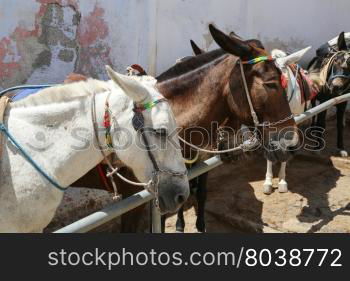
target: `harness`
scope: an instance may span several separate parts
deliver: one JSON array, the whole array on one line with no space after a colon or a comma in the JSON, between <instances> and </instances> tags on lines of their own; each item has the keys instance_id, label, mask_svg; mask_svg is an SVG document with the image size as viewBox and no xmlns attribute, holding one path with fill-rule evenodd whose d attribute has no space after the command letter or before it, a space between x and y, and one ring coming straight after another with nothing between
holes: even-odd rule
<instances>
[{"instance_id":1,"label":"harness","mask_svg":"<svg viewBox=\"0 0 350 281\"><path fill-rule=\"evenodd\" d=\"M326 86L329 91L330 89L330 85L333 80L337 78L339 78L350 79L350 73L349 75L339 74L335 74L334 69L334 63L337 58L341 55L349 54L350 56L350 51L337 51L333 53L332 52L330 57L323 66L320 74L320 78L322 82L322 84ZM344 89L340 95L347 91L350 87L350 82L349 85Z\"/></svg>"},{"instance_id":2,"label":"harness","mask_svg":"<svg viewBox=\"0 0 350 281\"><path fill-rule=\"evenodd\" d=\"M40 174L56 188L61 191L64 191L68 188L62 186L55 180L50 176L48 174L45 170L40 167L24 149L16 140L8 130L6 126L4 125L3 120L3 114L5 110L6 106L9 101L8 97L5 96L0 98L1 104L1 115L0 130L12 143L18 150L22 155L33 167ZM1 150L2 148L2 140L0 144L1 146Z\"/></svg>"},{"instance_id":3,"label":"harness","mask_svg":"<svg viewBox=\"0 0 350 281\"><path fill-rule=\"evenodd\" d=\"M244 91L249 105L250 113L252 117L255 128L254 132L252 135L251 139L237 147L229 149L217 151L204 149L192 144L188 142L184 139L179 136L179 139L184 143L192 148L206 153L217 154L223 154L237 151L241 150L248 151L256 146L258 142L257 138L257 134L258 128L263 127L270 127L282 124L294 118L293 114L275 122L266 121L262 123L260 122L253 105L244 69L244 65L251 65L267 61L273 61L274 59L270 56L261 56L251 60L245 61L237 60L236 64L239 64L243 85Z\"/></svg>"},{"instance_id":4,"label":"harness","mask_svg":"<svg viewBox=\"0 0 350 281\"><path fill-rule=\"evenodd\" d=\"M152 177L149 182L145 183L134 182L127 179L118 173L119 167L114 168L112 163L108 158L99 141L98 129L99 129L96 118L96 104L95 99L96 93L92 93L91 114L95 136L100 151L109 168L106 176L110 178L115 194L115 198L119 197L116 185L113 176L115 174L124 181L130 184L143 187L155 195L156 199L155 200L156 207L159 208L159 200L158 187L160 174L165 173L175 176L183 177L187 175L187 170L183 172L175 172L165 169L160 168L152 152L147 138L145 134L144 118L142 112L151 109L159 103L167 100L163 98L151 102L138 105L135 103L133 108L134 114L132 121L133 128L137 131L141 133L148 155L152 163L153 167ZM20 86L7 89L0 93L0 132L6 136L18 150L27 161L32 165L35 170L56 188L61 191L65 191L68 187L63 187L44 170L40 166L26 151L16 140L14 136L9 131L3 122L3 114L10 99L6 96L2 96L6 93L15 90L28 88L27 86ZM109 148L113 148L111 133L111 121L114 117L111 118L111 113L108 101L111 93L110 91L105 104L104 124L106 144ZM49 87L52 85L47 85L43 86L29 86L29 88L43 88ZM2 139L0 134L0 155L1 157ZM108 186L106 180L103 176L102 178L106 186ZM103 173L100 166L99 172L100 176Z\"/></svg>"},{"instance_id":5,"label":"harness","mask_svg":"<svg viewBox=\"0 0 350 281\"><path fill-rule=\"evenodd\" d=\"M167 174L178 177L183 177L187 175L187 169L183 172L175 172L164 168L160 168L151 150L148 139L146 136L146 131L144 120L143 111L149 110L162 102L166 102L166 98L161 98L157 100L142 104L138 104L134 103L132 123L134 130L138 133L140 133L146 149L148 156L151 161L153 167L152 178L146 183L135 182L127 179L118 172L121 167L114 167L104 151L102 145L99 140L98 131L99 128L96 119L96 105L95 98L96 94L93 94L92 99L92 117L95 136L100 151L104 159L108 166L108 171L107 176L112 183L115 194L115 197L119 197L118 191L113 176L115 174L125 182L135 186L141 186L147 190L155 196L155 205L159 210L159 179L161 174ZM116 124L115 119L109 107L109 102L108 102L111 92L110 92L107 97L105 104L104 126L106 131L105 137L106 143L109 148L113 148L112 138L110 134L112 123Z\"/></svg>"},{"instance_id":6,"label":"harness","mask_svg":"<svg viewBox=\"0 0 350 281\"><path fill-rule=\"evenodd\" d=\"M262 123L260 123L252 102L250 93L249 91L245 73L243 65L249 65L256 64L261 62L270 61L274 61L274 59L270 56L261 56L248 61L244 61L238 60L238 62L240 66L241 75L245 92L248 102L250 109L251 115L254 123L255 129L255 133L259 127L270 127L282 124L294 118L294 115L292 114L283 119L273 122L266 121Z\"/></svg>"}]
</instances>

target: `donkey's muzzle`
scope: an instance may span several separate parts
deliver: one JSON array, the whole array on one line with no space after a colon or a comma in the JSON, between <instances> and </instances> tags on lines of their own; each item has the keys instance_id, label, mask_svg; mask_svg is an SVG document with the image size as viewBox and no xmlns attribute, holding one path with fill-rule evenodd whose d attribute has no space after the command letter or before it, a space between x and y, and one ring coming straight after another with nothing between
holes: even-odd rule
<instances>
[{"instance_id":1,"label":"donkey's muzzle","mask_svg":"<svg viewBox=\"0 0 350 281\"><path fill-rule=\"evenodd\" d=\"M183 177L183 179L179 177L172 177L172 179L167 179L161 180L158 191L159 195L159 205L161 213L173 213L177 212L180 207L186 202L189 196L190 192L189 188L189 184L187 180L187 177Z\"/></svg>"}]
</instances>

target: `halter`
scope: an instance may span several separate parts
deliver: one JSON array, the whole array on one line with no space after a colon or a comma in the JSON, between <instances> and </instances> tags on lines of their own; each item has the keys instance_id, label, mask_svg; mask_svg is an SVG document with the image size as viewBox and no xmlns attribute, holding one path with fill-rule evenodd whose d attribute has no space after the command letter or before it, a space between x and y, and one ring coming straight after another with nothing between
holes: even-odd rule
<instances>
[{"instance_id":1,"label":"halter","mask_svg":"<svg viewBox=\"0 0 350 281\"><path fill-rule=\"evenodd\" d=\"M250 109L252 118L255 126L255 131L260 127L271 127L273 126L282 124L294 118L294 115L292 114L283 119L273 122L265 121L267 122L260 123L252 102L250 93L248 87L243 65L251 65L267 61L274 61L274 59L270 56L261 56L259 57L258 57L248 61L244 61L238 60L240 66L241 76L242 76L243 84L246 95Z\"/></svg>"},{"instance_id":2,"label":"halter","mask_svg":"<svg viewBox=\"0 0 350 281\"><path fill-rule=\"evenodd\" d=\"M103 150L101 143L99 142L98 129L98 125L96 119L95 95L94 93L92 103L92 118L94 126L95 137L97 141L100 150L109 168L107 176L112 182L116 197L119 196L113 176L115 174L124 181L130 184L143 187L155 196L155 205L159 210L159 194L158 190L159 186L159 176L163 173L178 177L182 177L187 175L187 169L183 172L174 172L170 170L160 168L152 152L147 138L145 129L143 111L149 110L158 104L167 100L164 97L147 103L139 104L134 103L132 123L134 129L137 133L140 132L148 154L153 166L152 178L146 183L141 183L130 181L118 173L120 167L114 167ZM111 120L115 121L110 109L109 108L109 102L108 102L111 92L108 93L105 104L104 122L106 143L109 148L113 148L112 138L110 133L111 131Z\"/></svg>"},{"instance_id":3,"label":"halter","mask_svg":"<svg viewBox=\"0 0 350 281\"><path fill-rule=\"evenodd\" d=\"M330 89L330 85L333 80L337 78L350 79L350 73L349 75L339 74L335 74L334 71L334 63L336 59L339 55L345 54L349 54L350 56L350 51L335 51L324 66L321 72L321 78L324 82L324 85L329 89ZM350 85L350 84L342 91L341 95L349 89Z\"/></svg>"},{"instance_id":4,"label":"halter","mask_svg":"<svg viewBox=\"0 0 350 281\"><path fill-rule=\"evenodd\" d=\"M244 88L250 109L251 115L255 126L255 130L251 138L247 142L242 144L237 147L229 149L217 151L204 149L192 144L179 136L179 138L183 143L196 150L212 154L222 154L239 151L243 150L244 151L248 151L256 146L257 142L258 142L257 137L257 131L259 127L270 127L282 124L294 118L293 114L275 122L266 122L260 123L257 115L254 109L247 83L243 65L251 65L267 61L275 61L271 56L261 56L248 61L244 61L238 60L237 63L239 63Z\"/></svg>"}]
</instances>

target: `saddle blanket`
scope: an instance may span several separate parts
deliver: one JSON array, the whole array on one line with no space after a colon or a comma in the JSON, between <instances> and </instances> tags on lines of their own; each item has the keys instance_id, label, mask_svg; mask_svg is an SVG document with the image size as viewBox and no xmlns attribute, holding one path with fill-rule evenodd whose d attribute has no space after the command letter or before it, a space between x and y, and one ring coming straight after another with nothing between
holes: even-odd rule
<instances>
[{"instance_id":1,"label":"saddle blanket","mask_svg":"<svg viewBox=\"0 0 350 281\"><path fill-rule=\"evenodd\" d=\"M27 97L36 93L42 89L43 88L36 88L34 89L26 89L19 92L12 96L11 100L14 102L21 100Z\"/></svg>"}]
</instances>

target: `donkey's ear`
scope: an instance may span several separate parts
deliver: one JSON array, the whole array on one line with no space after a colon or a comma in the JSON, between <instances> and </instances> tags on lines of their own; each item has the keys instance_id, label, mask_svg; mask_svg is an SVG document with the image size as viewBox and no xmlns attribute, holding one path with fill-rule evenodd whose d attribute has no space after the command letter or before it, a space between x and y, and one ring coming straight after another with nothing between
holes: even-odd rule
<instances>
[{"instance_id":1,"label":"donkey's ear","mask_svg":"<svg viewBox=\"0 0 350 281\"><path fill-rule=\"evenodd\" d=\"M150 94L146 87L140 82L135 79L135 77L132 77L117 73L111 67L107 65L106 70L110 78L123 90L126 95L130 97L133 101L137 103L141 103L144 102L150 98Z\"/></svg>"},{"instance_id":2,"label":"donkey's ear","mask_svg":"<svg viewBox=\"0 0 350 281\"><path fill-rule=\"evenodd\" d=\"M191 46L193 51L196 56L200 55L205 53L205 51L198 47L198 45L192 40L190 40Z\"/></svg>"},{"instance_id":3,"label":"donkey's ear","mask_svg":"<svg viewBox=\"0 0 350 281\"><path fill-rule=\"evenodd\" d=\"M290 64L294 64L298 62L312 47L310 46L301 50L286 56L276 58L276 61L278 65L283 66Z\"/></svg>"},{"instance_id":4,"label":"donkey's ear","mask_svg":"<svg viewBox=\"0 0 350 281\"><path fill-rule=\"evenodd\" d=\"M233 38L242 39L242 37L237 34L233 31L232 30L229 34L229 36Z\"/></svg>"},{"instance_id":5,"label":"donkey's ear","mask_svg":"<svg viewBox=\"0 0 350 281\"><path fill-rule=\"evenodd\" d=\"M338 38L338 42L337 43L339 52L340 51L345 50L349 50L348 49L345 38L345 33L343 32L341 32Z\"/></svg>"},{"instance_id":6,"label":"donkey's ear","mask_svg":"<svg viewBox=\"0 0 350 281\"><path fill-rule=\"evenodd\" d=\"M241 58L246 58L251 56L252 48L247 43L236 37L232 37L225 34L221 31L217 29L214 25L210 24L209 27L210 32L214 39L217 44L225 51Z\"/></svg>"}]
</instances>

